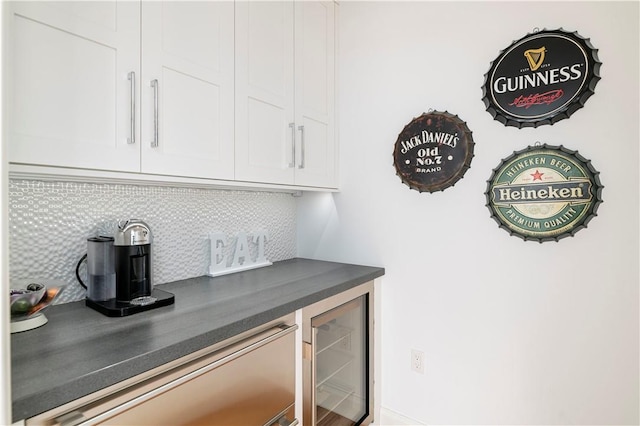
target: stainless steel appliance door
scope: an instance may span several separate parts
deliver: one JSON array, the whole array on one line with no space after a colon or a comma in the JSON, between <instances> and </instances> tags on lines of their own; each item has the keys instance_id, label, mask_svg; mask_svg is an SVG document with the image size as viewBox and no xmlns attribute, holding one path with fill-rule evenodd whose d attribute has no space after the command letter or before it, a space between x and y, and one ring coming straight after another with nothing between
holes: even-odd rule
<instances>
[{"instance_id":1,"label":"stainless steel appliance door","mask_svg":"<svg viewBox=\"0 0 640 426\"><path fill-rule=\"evenodd\" d=\"M287 327L283 325L263 332L203 359L198 360L130 388L124 390L55 420L53 424L154 425L261 426L272 424L284 415L292 416L295 396L295 325Z\"/></svg>"}]
</instances>

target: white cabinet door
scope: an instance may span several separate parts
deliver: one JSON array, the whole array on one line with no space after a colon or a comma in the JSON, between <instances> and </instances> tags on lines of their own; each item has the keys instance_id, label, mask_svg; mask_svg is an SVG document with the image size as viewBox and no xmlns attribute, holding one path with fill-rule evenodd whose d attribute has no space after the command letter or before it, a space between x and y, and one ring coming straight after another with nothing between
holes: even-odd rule
<instances>
[{"instance_id":1,"label":"white cabinet door","mask_svg":"<svg viewBox=\"0 0 640 426\"><path fill-rule=\"evenodd\" d=\"M296 80L295 95L296 129L298 133L298 153L295 181L296 185L323 187L337 187L337 158L335 126L335 6L333 1L305 1L295 3L295 49L296 65L295 72Z\"/></svg>"},{"instance_id":2,"label":"white cabinet door","mask_svg":"<svg viewBox=\"0 0 640 426\"><path fill-rule=\"evenodd\" d=\"M88 2L13 2L9 3L10 46L10 61L7 65L12 83L9 88L9 109L5 117L9 126L8 160L17 163L126 171L139 171L139 147L136 128L131 128L139 119L132 120L131 99L133 81L127 78L132 71L139 80L139 31L140 3L128 1Z\"/></svg>"},{"instance_id":3,"label":"white cabinet door","mask_svg":"<svg viewBox=\"0 0 640 426\"><path fill-rule=\"evenodd\" d=\"M337 187L336 171L335 110L335 66L334 2L307 1L303 2L236 2L236 179L250 181L318 187Z\"/></svg>"},{"instance_id":4,"label":"white cabinet door","mask_svg":"<svg viewBox=\"0 0 640 426\"><path fill-rule=\"evenodd\" d=\"M292 184L294 180L294 139L295 135L294 110L294 12L293 1L280 2L240 1L235 4L236 64L236 180L286 184Z\"/></svg>"},{"instance_id":5,"label":"white cabinet door","mask_svg":"<svg viewBox=\"0 0 640 426\"><path fill-rule=\"evenodd\" d=\"M234 87L234 7L232 2L191 1L143 1L142 6L142 129L142 173L225 179L234 179L233 121Z\"/></svg>"}]
</instances>

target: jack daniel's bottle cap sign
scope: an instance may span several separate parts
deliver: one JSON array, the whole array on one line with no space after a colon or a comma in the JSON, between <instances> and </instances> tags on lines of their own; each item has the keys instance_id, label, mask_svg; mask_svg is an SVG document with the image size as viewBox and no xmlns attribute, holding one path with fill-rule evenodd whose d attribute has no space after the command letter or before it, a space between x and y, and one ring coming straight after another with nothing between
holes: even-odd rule
<instances>
[{"instance_id":1,"label":"jack daniel's bottle cap sign","mask_svg":"<svg viewBox=\"0 0 640 426\"><path fill-rule=\"evenodd\" d=\"M470 131L465 122L461 121L458 117L447 112L432 111L413 119L402 131L399 135L395 145L393 154L396 171L401 180L411 188L421 192L426 191L430 192L441 191L455 184L464 174L469 167L473 156L474 143Z\"/></svg>"},{"instance_id":2,"label":"jack daniel's bottle cap sign","mask_svg":"<svg viewBox=\"0 0 640 426\"><path fill-rule=\"evenodd\" d=\"M492 216L500 226L511 234L527 240L543 241L557 241L563 237L572 236L587 225L591 218L595 216L597 208L602 201L601 196L602 186L598 177L599 173L593 167L590 161L585 159L577 153L561 146L557 147L544 144L519 151L501 162L489 179L486 194L487 204Z\"/></svg>"},{"instance_id":3,"label":"jack daniel's bottle cap sign","mask_svg":"<svg viewBox=\"0 0 640 426\"><path fill-rule=\"evenodd\" d=\"M543 30L523 37L504 50L492 64L485 78L483 89L483 98L487 111L498 121L508 126L523 127L537 127L544 124L552 124L568 117L581 107L594 92L594 88L600 79L599 72L601 64L598 60L597 51L591 44L589 40L579 36L577 32L571 33L560 30Z\"/></svg>"}]
</instances>

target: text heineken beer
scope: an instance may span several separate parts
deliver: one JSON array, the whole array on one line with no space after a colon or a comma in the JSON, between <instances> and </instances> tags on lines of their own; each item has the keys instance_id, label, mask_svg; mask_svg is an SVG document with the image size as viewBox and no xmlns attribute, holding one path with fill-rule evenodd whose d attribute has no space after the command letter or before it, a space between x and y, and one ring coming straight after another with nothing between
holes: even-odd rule
<instances>
[{"instance_id":1,"label":"text heineken beer","mask_svg":"<svg viewBox=\"0 0 640 426\"><path fill-rule=\"evenodd\" d=\"M494 218L501 227L516 235L528 240L546 241L559 239L573 234L584 227L595 214L597 207L602 201L600 197L602 186L599 181L598 174L589 161L584 159L576 152L560 147L542 145L525 149L502 161L489 180L486 194L488 206Z\"/></svg>"}]
</instances>

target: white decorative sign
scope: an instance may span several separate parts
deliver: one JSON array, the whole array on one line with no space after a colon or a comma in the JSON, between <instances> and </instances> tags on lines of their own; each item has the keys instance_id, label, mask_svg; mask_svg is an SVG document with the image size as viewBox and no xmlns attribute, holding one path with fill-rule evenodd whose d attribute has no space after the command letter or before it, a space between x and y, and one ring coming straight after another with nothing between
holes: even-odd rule
<instances>
[{"instance_id":1,"label":"white decorative sign","mask_svg":"<svg viewBox=\"0 0 640 426\"><path fill-rule=\"evenodd\" d=\"M235 237L235 242L230 257L226 252L225 247L227 247L227 238L225 234L218 232L210 233L209 237L211 249L211 260L208 275L213 277L272 265L265 257L265 246L267 238L267 231L261 230L248 234L245 232L239 232ZM255 257L252 259L250 247L255 246Z\"/></svg>"}]
</instances>

